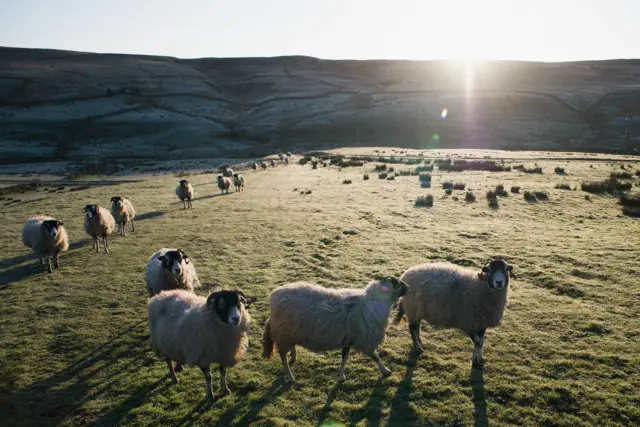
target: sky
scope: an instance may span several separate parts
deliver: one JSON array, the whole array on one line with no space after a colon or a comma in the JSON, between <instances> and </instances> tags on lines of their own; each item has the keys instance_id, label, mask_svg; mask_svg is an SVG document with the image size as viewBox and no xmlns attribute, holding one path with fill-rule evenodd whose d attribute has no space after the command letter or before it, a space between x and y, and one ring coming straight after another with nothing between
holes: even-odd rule
<instances>
[{"instance_id":1,"label":"sky","mask_svg":"<svg viewBox=\"0 0 640 427\"><path fill-rule=\"evenodd\" d=\"M330 59L493 59L544 61L564 61L627 58L640 58L640 0L386 0L132 0L0 0L0 46L65 49L81 51L162 55L184 58L304 55Z\"/></svg>"}]
</instances>

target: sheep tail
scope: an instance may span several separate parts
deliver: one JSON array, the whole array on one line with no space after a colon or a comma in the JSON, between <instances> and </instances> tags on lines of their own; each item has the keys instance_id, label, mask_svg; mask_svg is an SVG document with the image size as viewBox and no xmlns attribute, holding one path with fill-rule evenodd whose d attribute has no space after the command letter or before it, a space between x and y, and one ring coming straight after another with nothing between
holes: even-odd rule
<instances>
[{"instance_id":1,"label":"sheep tail","mask_svg":"<svg viewBox=\"0 0 640 427\"><path fill-rule=\"evenodd\" d=\"M270 318L266 321L263 337L263 356L265 359L269 359L273 357L274 353L274 342L271 337L270 330Z\"/></svg>"},{"instance_id":2,"label":"sheep tail","mask_svg":"<svg viewBox=\"0 0 640 427\"><path fill-rule=\"evenodd\" d=\"M398 305L397 312L393 321L394 324L399 324L403 317L405 313L402 303L402 298L398 303Z\"/></svg>"}]
</instances>

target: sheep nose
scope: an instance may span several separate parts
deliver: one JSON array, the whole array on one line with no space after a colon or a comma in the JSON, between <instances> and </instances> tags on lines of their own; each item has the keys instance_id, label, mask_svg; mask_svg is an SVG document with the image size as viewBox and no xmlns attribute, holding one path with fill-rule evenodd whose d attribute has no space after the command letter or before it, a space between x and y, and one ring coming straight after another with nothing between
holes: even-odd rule
<instances>
[{"instance_id":1,"label":"sheep nose","mask_svg":"<svg viewBox=\"0 0 640 427\"><path fill-rule=\"evenodd\" d=\"M240 317L235 316L233 317L231 317L230 320L232 324L238 324L240 319L238 318Z\"/></svg>"},{"instance_id":2,"label":"sheep nose","mask_svg":"<svg viewBox=\"0 0 640 427\"><path fill-rule=\"evenodd\" d=\"M501 281L497 280L495 282L497 286L503 286L504 282L505 281Z\"/></svg>"}]
</instances>

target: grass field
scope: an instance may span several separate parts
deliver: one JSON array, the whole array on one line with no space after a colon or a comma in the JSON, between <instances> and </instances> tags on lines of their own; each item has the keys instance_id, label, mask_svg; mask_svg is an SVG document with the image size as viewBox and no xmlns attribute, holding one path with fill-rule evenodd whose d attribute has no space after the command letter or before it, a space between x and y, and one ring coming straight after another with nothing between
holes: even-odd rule
<instances>
[{"instance_id":1,"label":"grass field","mask_svg":"<svg viewBox=\"0 0 640 427\"><path fill-rule=\"evenodd\" d=\"M398 176L393 180L379 179L373 163L343 169L294 165L246 173L246 190L221 197L212 174L189 176L197 194L191 210L183 210L174 193L179 177L154 177L141 182L69 192L41 190L16 197L20 202L0 200L0 299L0 422L3 426L80 425L291 425L435 425L452 426L488 423L497 426L603 426L638 425L640 418L640 219L624 216L615 198L554 188L561 182L574 188L582 182L605 179L623 164L632 172L640 168L638 162L575 160L536 160L544 173L492 172L432 172L431 189L421 188L416 176ZM400 274L412 265L441 259L479 269L493 255L507 258L518 277L510 282L509 301L501 327L487 332L484 370L471 369L472 342L460 332L422 327L426 351L420 357L410 356L411 341L406 323L391 327L379 354L393 376L380 382L376 365L362 355L354 355L347 366L347 382L338 386L339 351L317 355L301 349L293 371L298 382L291 386L284 384L280 360L260 359L261 328L268 315L268 293L278 285L302 279L334 287L362 287L374 274ZM187 369L172 387L165 364L151 350L146 323L145 266L151 254L161 247L180 247L190 256L203 283L239 287L259 300L251 307L253 326L246 358L229 372L231 395L208 404L204 399L204 379L199 369ZM109 208L109 199L116 195L131 198L139 214L135 233L112 237L110 255L92 253L90 239L82 233L83 206L91 202ZM72 249L61 257L61 268L48 275L21 243L20 230L28 217L46 213L66 222ZM498 198L498 208L488 206L485 192L502 183L509 196ZM547 191L549 200L529 204L522 195L526 191ZM466 183L466 189L446 196L442 182ZM414 207L417 196L433 194L433 208ZM534 166L530 153L506 164ZM471 188L477 201L465 203L465 192ZM219 395L219 377L214 366L214 394ZM413 170L415 166L391 165L396 171ZM521 186L520 195L508 192L511 186ZM566 169L564 176L553 173L556 166ZM210 285L196 291L206 296Z\"/></svg>"}]
</instances>

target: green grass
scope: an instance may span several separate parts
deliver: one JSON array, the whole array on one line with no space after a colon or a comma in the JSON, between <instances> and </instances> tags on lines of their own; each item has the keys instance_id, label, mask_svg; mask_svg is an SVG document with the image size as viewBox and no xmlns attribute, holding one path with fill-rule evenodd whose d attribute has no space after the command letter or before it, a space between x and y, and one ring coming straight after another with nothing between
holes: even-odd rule
<instances>
[{"instance_id":1,"label":"green grass","mask_svg":"<svg viewBox=\"0 0 640 427\"><path fill-rule=\"evenodd\" d=\"M211 174L189 176L197 194L192 209L184 210L173 194L178 179L172 176L75 192L34 192L22 194L18 203L0 207L2 223L0 277L0 408L3 426L62 425L278 425L303 426L324 425L469 425L487 419L492 426L604 426L637 425L640 421L640 266L640 220L622 215L617 198L593 194L587 203L582 192L555 190L554 175L474 171L433 173L433 196L439 200L428 210L414 207L416 198L427 194L415 179L361 180L358 168L312 168L294 165L255 172L245 170L246 191L222 196ZM293 371L298 383L288 386L283 383L281 361L260 359L261 328L268 315L268 294L277 286L302 279L333 287L359 287L378 274L398 274L422 262L447 261L479 269L489 257L505 256L516 269L502 326L487 332L484 371L471 368L472 342L460 332L421 327L427 351L419 357L410 355L411 341L406 323L390 327L379 354L394 374L380 382L376 365L365 357L354 353L347 366L347 382L337 385L340 351L318 354L300 349ZM196 291L205 296L213 283L240 288L258 300L252 307L253 324L247 356L228 373L232 394L208 405L204 400L204 379L199 369L186 369L176 387L169 383L166 366L151 350L146 324L144 272L148 257L160 247L181 247L191 258L205 287ZM111 255L93 254L89 240L83 233L81 207L93 201L104 207L115 194L131 199L139 212L135 233L111 237ZM61 257L61 268L48 275L22 245L19 231L27 218L43 212L65 221L73 248ZM461 203L442 197L444 180L463 181L476 193L483 194L500 184L549 193L549 202L529 204L521 197L502 198L499 210L482 203ZM569 161L574 182L605 180L610 175L604 164L589 168L593 162ZM213 365L214 394L219 395L219 374ZM552 171L558 162L537 160L539 166ZM348 187L341 185L345 178L354 182Z\"/></svg>"}]
</instances>

